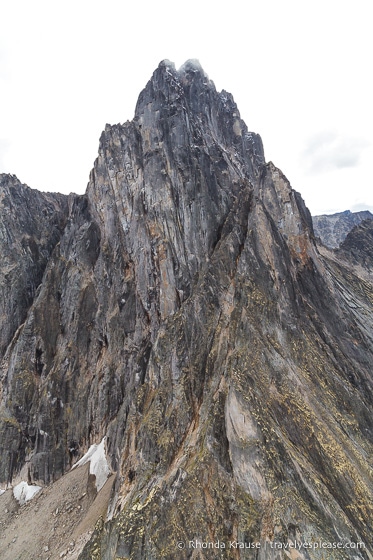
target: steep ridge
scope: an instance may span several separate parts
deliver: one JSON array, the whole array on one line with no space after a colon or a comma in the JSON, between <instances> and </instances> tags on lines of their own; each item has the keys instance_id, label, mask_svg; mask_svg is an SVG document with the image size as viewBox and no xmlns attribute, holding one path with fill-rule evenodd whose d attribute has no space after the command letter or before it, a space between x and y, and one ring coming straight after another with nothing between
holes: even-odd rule
<instances>
[{"instance_id":1,"label":"steep ridge","mask_svg":"<svg viewBox=\"0 0 373 560\"><path fill-rule=\"evenodd\" d=\"M101 137L99 151L85 197L74 197L63 235L49 259L42 282L25 321L5 355L3 365L2 434L15 442L11 449L3 448L0 461L0 475L3 482L27 475L29 481L48 483L63 475L89 447L107 435L107 451L112 471L117 472L107 516L81 554L80 559L237 558L371 558L372 512L372 396L373 286L340 264L317 251L308 209L284 176L272 163L265 163L261 139L246 129L231 95L217 90L197 62L189 61L178 71L164 60L140 95L133 122L107 127ZM288 545L297 542L364 543L366 548L354 548L285 550L273 543ZM220 548L192 548L197 541L226 544ZM231 542L260 543L260 548L229 546ZM36 356L42 356L43 367L35 371Z\"/></svg>"}]
</instances>

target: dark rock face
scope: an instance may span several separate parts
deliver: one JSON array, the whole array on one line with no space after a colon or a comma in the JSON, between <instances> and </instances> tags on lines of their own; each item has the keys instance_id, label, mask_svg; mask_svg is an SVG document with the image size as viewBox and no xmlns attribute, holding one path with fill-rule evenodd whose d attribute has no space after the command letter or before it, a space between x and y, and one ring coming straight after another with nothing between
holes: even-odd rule
<instances>
[{"instance_id":1,"label":"dark rock face","mask_svg":"<svg viewBox=\"0 0 373 560\"><path fill-rule=\"evenodd\" d=\"M313 225L316 237L319 237L323 244L331 248L337 248L341 244L352 229L362 221L367 219L372 220L373 216L369 211L352 212L348 210L343 212L330 215L313 216Z\"/></svg>"},{"instance_id":2,"label":"dark rock face","mask_svg":"<svg viewBox=\"0 0 373 560\"><path fill-rule=\"evenodd\" d=\"M16 330L25 319L28 310L34 299L36 291L41 282L44 271L53 249L59 240L62 233L68 212L67 196L39 192L23 185L15 176L0 174L0 247L1 255L0 280L2 292L0 302L1 310L0 353L1 357L9 344Z\"/></svg>"},{"instance_id":3,"label":"dark rock face","mask_svg":"<svg viewBox=\"0 0 373 560\"><path fill-rule=\"evenodd\" d=\"M27 471L30 480L49 482L61 476L90 446L106 435L111 468L117 473L107 521L101 524L81 555L80 559L241 558L268 560L288 558L282 549L274 550L268 543L364 541L366 549L335 549L329 558L369 558L372 529L372 480L369 462L373 449L372 345L373 339L373 286L337 260L320 255L315 245L310 214L283 174L271 163L265 163L260 137L248 131L230 94L218 92L197 63L190 61L177 72L171 63L162 62L140 96L133 122L106 127L85 197L72 197L63 234L49 257L43 279L24 322L7 349L3 364L2 425L1 480L8 480ZM194 550L190 542L226 542L226 550ZM296 558L319 559L325 551L302 549ZM258 550L228 546L234 541L262 543ZM176 548L179 541L187 544L183 551Z\"/></svg>"},{"instance_id":4,"label":"dark rock face","mask_svg":"<svg viewBox=\"0 0 373 560\"><path fill-rule=\"evenodd\" d=\"M373 220L368 219L363 221L358 225L354 227L341 244L337 252L340 257L343 257L352 262L356 265L360 265L364 268L371 272L373 268Z\"/></svg>"}]
</instances>

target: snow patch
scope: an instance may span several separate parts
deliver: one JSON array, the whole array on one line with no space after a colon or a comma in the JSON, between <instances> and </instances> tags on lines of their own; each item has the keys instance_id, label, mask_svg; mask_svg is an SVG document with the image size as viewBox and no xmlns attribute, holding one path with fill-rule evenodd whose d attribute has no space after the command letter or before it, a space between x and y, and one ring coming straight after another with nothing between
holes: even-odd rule
<instances>
[{"instance_id":1,"label":"snow patch","mask_svg":"<svg viewBox=\"0 0 373 560\"><path fill-rule=\"evenodd\" d=\"M26 482L22 481L17 485L13 489L13 494L14 498L18 501L20 505L22 505L33 498L41 489L41 487L34 485L30 485Z\"/></svg>"},{"instance_id":2,"label":"snow patch","mask_svg":"<svg viewBox=\"0 0 373 560\"><path fill-rule=\"evenodd\" d=\"M106 455L105 447L106 435L102 440L100 444L93 444L86 453L72 468L82 466L88 462L90 462L90 474L95 475L96 479L96 488L98 493L104 485L111 473L107 460Z\"/></svg>"},{"instance_id":3,"label":"snow patch","mask_svg":"<svg viewBox=\"0 0 373 560\"><path fill-rule=\"evenodd\" d=\"M0 488L0 494L1 496L4 492L5 494L5 490Z\"/></svg>"}]
</instances>

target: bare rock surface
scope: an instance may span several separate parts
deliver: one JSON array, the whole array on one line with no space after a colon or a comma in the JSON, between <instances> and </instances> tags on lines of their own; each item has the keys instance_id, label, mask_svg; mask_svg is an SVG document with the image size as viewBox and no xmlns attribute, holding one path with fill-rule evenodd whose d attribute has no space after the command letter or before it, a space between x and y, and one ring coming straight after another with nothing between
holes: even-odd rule
<instances>
[{"instance_id":1,"label":"bare rock surface","mask_svg":"<svg viewBox=\"0 0 373 560\"><path fill-rule=\"evenodd\" d=\"M178 72L169 61L163 61L141 94L132 123L106 125L85 196L70 198L62 235L50 254L43 277L24 320L5 350L2 369L0 480L6 482L24 479L53 488L81 469L69 470L91 446L105 437L110 468L116 474L105 515L79 554L79 560L238 559L281 560L286 559L372 559L373 501L371 460L373 451L373 286L369 277L362 277L355 266L316 246L310 213L281 171L265 159L260 137L248 131L230 94L217 91L196 60L187 62ZM337 548L294 548L294 543L343 543Z\"/></svg>"},{"instance_id":2,"label":"bare rock surface","mask_svg":"<svg viewBox=\"0 0 373 560\"><path fill-rule=\"evenodd\" d=\"M16 330L24 321L28 310L34 299L37 289L41 282L44 271L51 254L61 235L67 218L68 210L67 196L51 193L42 193L32 189L21 183L15 176L0 173L0 252L2 261L0 269L0 283L1 287L0 310L1 323L0 340L0 356L2 357Z\"/></svg>"}]
</instances>

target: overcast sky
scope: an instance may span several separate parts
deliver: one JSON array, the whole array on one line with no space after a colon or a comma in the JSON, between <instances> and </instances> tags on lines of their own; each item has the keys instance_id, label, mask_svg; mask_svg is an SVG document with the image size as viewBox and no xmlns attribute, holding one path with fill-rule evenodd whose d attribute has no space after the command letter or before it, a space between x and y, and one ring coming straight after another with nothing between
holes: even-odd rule
<instances>
[{"instance_id":1,"label":"overcast sky","mask_svg":"<svg viewBox=\"0 0 373 560\"><path fill-rule=\"evenodd\" d=\"M222 3L205 0L174 1L76 0L13 0L3 1L0 10L0 171L15 174L23 182L38 190L84 193L98 148L99 135L106 125L132 120L138 95L161 60L167 58L179 68L187 59L197 58L218 89L231 91L248 128L262 136L267 161L272 160L302 195L313 214L373 208L373 196L371 163L373 159L372 65L373 35L371 28L371 0L315 0L232 0Z\"/></svg>"}]
</instances>

